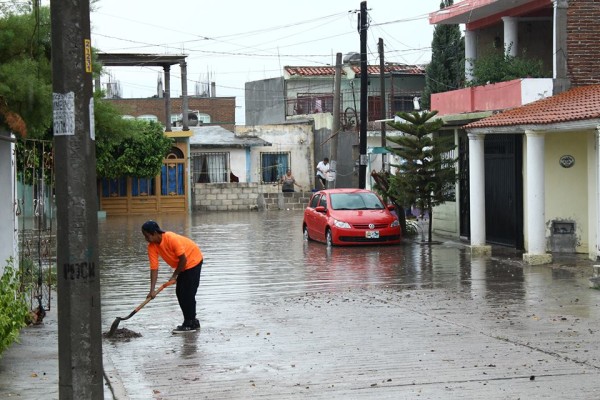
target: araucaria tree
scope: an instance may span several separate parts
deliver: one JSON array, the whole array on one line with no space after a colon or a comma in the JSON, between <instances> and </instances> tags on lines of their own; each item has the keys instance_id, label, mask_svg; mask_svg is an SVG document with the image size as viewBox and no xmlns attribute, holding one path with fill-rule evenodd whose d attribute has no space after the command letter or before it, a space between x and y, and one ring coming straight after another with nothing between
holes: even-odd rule
<instances>
[{"instance_id":1,"label":"araucaria tree","mask_svg":"<svg viewBox=\"0 0 600 400\"><path fill-rule=\"evenodd\" d=\"M465 62L464 39L462 36L459 25L450 25L440 24L435 26L433 35L432 46L432 56L431 61L426 68L426 83L421 101L423 109L427 110L431 109L430 102L431 94L449 91L463 87L465 78ZM442 0L439 8L443 9L452 5L454 0Z\"/></svg>"},{"instance_id":2,"label":"araucaria tree","mask_svg":"<svg viewBox=\"0 0 600 400\"><path fill-rule=\"evenodd\" d=\"M416 112L409 113L397 113L405 122L396 122L388 124L404 133L396 137L388 137L388 141L395 143L399 147L386 147L400 158L400 164L390 164L396 168L396 173L390 176L390 190L397 198L404 198L404 205L412 205L429 214L428 241L432 240L433 207L442 204L454 197L454 187L457 177L455 167L457 159L453 157L453 151L456 147L453 136L446 136L437 134L443 123L441 119L433 119L438 111L426 112Z\"/></svg>"}]
</instances>

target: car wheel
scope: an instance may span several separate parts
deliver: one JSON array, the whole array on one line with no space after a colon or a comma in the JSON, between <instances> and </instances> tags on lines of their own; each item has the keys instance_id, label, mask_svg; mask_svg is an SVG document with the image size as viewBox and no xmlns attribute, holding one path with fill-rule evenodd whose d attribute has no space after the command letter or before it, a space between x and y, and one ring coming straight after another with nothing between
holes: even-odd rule
<instances>
[{"instance_id":1,"label":"car wheel","mask_svg":"<svg viewBox=\"0 0 600 400\"><path fill-rule=\"evenodd\" d=\"M310 236L309 235L307 226L305 225L303 228L303 237L305 241L306 241L310 240Z\"/></svg>"},{"instance_id":2,"label":"car wheel","mask_svg":"<svg viewBox=\"0 0 600 400\"><path fill-rule=\"evenodd\" d=\"M327 228L326 233L326 243L328 247L332 247L333 245L332 235L331 230L330 228Z\"/></svg>"}]
</instances>

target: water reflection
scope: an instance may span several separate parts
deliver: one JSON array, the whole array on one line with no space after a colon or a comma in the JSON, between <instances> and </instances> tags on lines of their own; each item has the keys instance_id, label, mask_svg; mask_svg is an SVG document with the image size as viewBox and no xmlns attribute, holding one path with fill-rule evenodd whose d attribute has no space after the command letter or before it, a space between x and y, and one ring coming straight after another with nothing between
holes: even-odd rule
<instances>
[{"instance_id":1,"label":"water reflection","mask_svg":"<svg viewBox=\"0 0 600 400\"><path fill-rule=\"evenodd\" d=\"M401 245L354 247L328 247L320 243L303 240L301 229L302 213L291 211L270 211L266 212L198 213L191 215L160 215L154 217L163 229L170 230L189 236L199 244L205 256L199 292L199 307L243 307L244 303L266 298L273 295L294 295L312 291L342 291L350 288L379 286L399 290L441 288L477 299L490 305L523 303L549 295L543 291L550 283L562 282L566 288L585 283L585 277L553 268L528 268L507 264L490 257L472 258L467 248L454 242L438 242L432 245L406 239ZM109 323L117 316L125 316L146 297L149 286L149 270L146 252L146 244L140 232L141 225L149 216L111 217L99 222L99 236L102 290L103 316ZM168 314L171 322L178 313L173 291L168 289L149 304L156 313ZM171 270L163 262L159 271L159 283L168 280Z\"/></svg>"}]
</instances>

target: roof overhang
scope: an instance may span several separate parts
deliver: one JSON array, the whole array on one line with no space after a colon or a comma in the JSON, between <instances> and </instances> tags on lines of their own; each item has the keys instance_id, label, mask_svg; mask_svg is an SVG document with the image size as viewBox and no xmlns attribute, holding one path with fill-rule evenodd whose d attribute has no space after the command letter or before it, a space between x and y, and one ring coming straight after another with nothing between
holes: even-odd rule
<instances>
[{"instance_id":1,"label":"roof overhang","mask_svg":"<svg viewBox=\"0 0 600 400\"><path fill-rule=\"evenodd\" d=\"M552 0L464 0L453 5L429 14L429 21L431 25L444 24L467 24L500 15L505 16L515 16L522 15L527 13L552 4Z\"/></svg>"},{"instance_id":2,"label":"roof overhang","mask_svg":"<svg viewBox=\"0 0 600 400\"><path fill-rule=\"evenodd\" d=\"M527 132L548 133L562 133L588 131L596 131L600 129L600 119L589 119L587 120L573 121L550 124L535 124L525 125L503 126L498 126L482 128L470 128L466 129L467 133L474 134L480 134L484 135L489 134L523 134Z\"/></svg>"}]
</instances>

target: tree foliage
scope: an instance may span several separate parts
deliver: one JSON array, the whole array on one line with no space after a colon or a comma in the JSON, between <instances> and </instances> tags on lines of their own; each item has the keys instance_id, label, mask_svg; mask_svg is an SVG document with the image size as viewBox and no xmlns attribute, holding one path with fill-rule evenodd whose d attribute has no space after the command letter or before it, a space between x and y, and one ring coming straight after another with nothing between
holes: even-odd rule
<instances>
[{"instance_id":1,"label":"tree foliage","mask_svg":"<svg viewBox=\"0 0 600 400\"><path fill-rule=\"evenodd\" d=\"M421 102L424 109L430 110L431 100L431 94L449 91L463 87L465 75L464 40L461 33L459 25L448 25L440 24L435 26L432 43L432 56L431 61L426 68L426 82ZM453 4L453 0L443 0L440 6L441 10Z\"/></svg>"},{"instance_id":2,"label":"tree foliage","mask_svg":"<svg viewBox=\"0 0 600 400\"><path fill-rule=\"evenodd\" d=\"M21 143L17 144L17 161L21 172L26 164L31 168L41 168L45 161L40 157L28 156L22 143L23 138L52 140L52 87L50 13L49 7L31 8L29 3L15 1L0 3L0 127L19 134ZM97 167L98 177L114 177L130 175L141 177L149 177L159 174L163 159L173 141L165 137L160 125L122 119L122 113L101 97L102 93L98 92L94 94L94 109ZM94 75L101 74L101 67L96 60L94 51ZM31 177L21 176L25 183L31 183Z\"/></svg>"},{"instance_id":3,"label":"tree foliage","mask_svg":"<svg viewBox=\"0 0 600 400\"><path fill-rule=\"evenodd\" d=\"M405 134L401 136L387 138L399 146L387 148L401 158L401 163L391 165L396 168L396 173L389 177L389 191L405 205L414 205L422 211L429 213L429 241L431 241L433 208L453 198L454 192L454 185L457 179L455 168L457 159L451 157L452 151L456 148L453 137L436 135L443 124L441 119L432 119L438 111L426 112L398 113L397 115L407 122L388 123Z\"/></svg>"},{"instance_id":4,"label":"tree foliage","mask_svg":"<svg viewBox=\"0 0 600 400\"><path fill-rule=\"evenodd\" d=\"M106 121L102 118L96 123L101 127L106 124L107 129L114 129L111 135L107 132L99 137L97 136L96 145L97 153L96 160L98 177L115 178L126 176L134 176L142 178L150 178L159 175L163 160L173 144L173 140L165 136L161 125L155 122L151 122L135 120L125 120L107 112L102 114ZM111 109L111 105L104 101L100 101L98 105Z\"/></svg>"},{"instance_id":5,"label":"tree foliage","mask_svg":"<svg viewBox=\"0 0 600 400\"><path fill-rule=\"evenodd\" d=\"M50 33L50 13L48 7L42 7L34 13L19 13L21 9L17 7L3 10L4 14L0 21L0 125L22 135L26 134L32 137L41 138L47 133L52 123L52 91L50 49L51 38Z\"/></svg>"},{"instance_id":6,"label":"tree foliage","mask_svg":"<svg viewBox=\"0 0 600 400\"><path fill-rule=\"evenodd\" d=\"M473 78L469 85L476 86L529 77L536 78L549 76L544 70L543 62L539 59L528 58L524 55L516 57L510 55L510 46L505 52L492 49L484 55L479 57L473 61Z\"/></svg>"},{"instance_id":7,"label":"tree foliage","mask_svg":"<svg viewBox=\"0 0 600 400\"><path fill-rule=\"evenodd\" d=\"M4 267L4 272L0 278L0 354L18 339L20 330L26 323L28 316L28 307L24 292L20 291L20 283L19 274L17 270L13 265L12 259L8 259L8 264Z\"/></svg>"}]
</instances>

